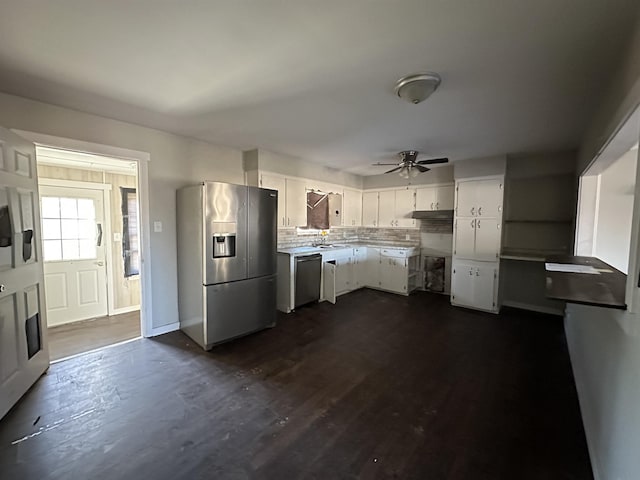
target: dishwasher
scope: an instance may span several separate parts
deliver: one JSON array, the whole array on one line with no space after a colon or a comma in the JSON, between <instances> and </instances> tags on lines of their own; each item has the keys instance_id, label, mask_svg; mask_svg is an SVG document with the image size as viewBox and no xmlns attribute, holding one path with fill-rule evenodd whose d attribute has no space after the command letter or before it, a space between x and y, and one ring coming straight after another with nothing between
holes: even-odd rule
<instances>
[{"instance_id":1,"label":"dishwasher","mask_svg":"<svg viewBox=\"0 0 640 480\"><path fill-rule=\"evenodd\" d=\"M295 257L295 308L305 304L318 301L320 297L321 270L322 264L322 255L318 254L307 255Z\"/></svg>"}]
</instances>

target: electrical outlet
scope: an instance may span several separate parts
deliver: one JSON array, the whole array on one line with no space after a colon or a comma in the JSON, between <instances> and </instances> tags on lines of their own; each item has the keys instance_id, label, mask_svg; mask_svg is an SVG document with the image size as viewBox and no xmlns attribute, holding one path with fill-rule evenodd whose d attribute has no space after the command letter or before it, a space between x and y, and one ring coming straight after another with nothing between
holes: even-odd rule
<instances>
[{"instance_id":1,"label":"electrical outlet","mask_svg":"<svg viewBox=\"0 0 640 480\"><path fill-rule=\"evenodd\" d=\"M160 221L154 221L153 223L154 231L155 233L159 233L162 232L162 222Z\"/></svg>"},{"instance_id":2,"label":"electrical outlet","mask_svg":"<svg viewBox=\"0 0 640 480\"><path fill-rule=\"evenodd\" d=\"M405 240L409 241L410 239L410 234L406 234L405 236Z\"/></svg>"},{"instance_id":3,"label":"electrical outlet","mask_svg":"<svg viewBox=\"0 0 640 480\"><path fill-rule=\"evenodd\" d=\"M113 233L113 241L116 242L120 242L122 239L121 233L117 232Z\"/></svg>"}]
</instances>

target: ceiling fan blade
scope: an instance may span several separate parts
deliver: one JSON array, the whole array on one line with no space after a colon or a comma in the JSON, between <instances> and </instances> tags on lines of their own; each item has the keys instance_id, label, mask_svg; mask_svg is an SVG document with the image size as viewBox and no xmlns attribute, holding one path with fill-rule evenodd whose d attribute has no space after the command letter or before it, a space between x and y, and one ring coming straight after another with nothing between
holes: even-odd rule
<instances>
[{"instance_id":1,"label":"ceiling fan blade","mask_svg":"<svg viewBox=\"0 0 640 480\"><path fill-rule=\"evenodd\" d=\"M437 164L446 163L448 162L448 158L444 157L445 158L441 158L422 160L415 163L422 165L429 164Z\"/></svg>"},{"instance_id":2,"label":"ceiling fan blade","mask_svg":"<svg viewBox=\"0 0 640 480\"><path fill-rule=\"evenodd\" d=\"M396 166L400 164L398 162L392 163L382 163L378 162L378 163L371 164L374 166L387 166L394 165Z\"/></svg>"},{"instance_id":3,"label":"ceiling fan blade","mask_svg":"<svg viewBox=\"0 0 640 480\"><path fill-rule=\"evenodd\" d=\"M429 171L430 171L430 169L421 165L417 164L416 163L415 168L416 168L422 173Z\"/></svg>"},{"instance_id":4,"label":"ceiling fan blade","mask_svg":"<svg viewBox=\"0 0 640 480\"><path fill-rule=\"evenodd\" d=\"M404 167L401 166L399 166L386 172L383 172L386 174L395 172L401 169L402 168Z\"/></svg>"}]
</instances>

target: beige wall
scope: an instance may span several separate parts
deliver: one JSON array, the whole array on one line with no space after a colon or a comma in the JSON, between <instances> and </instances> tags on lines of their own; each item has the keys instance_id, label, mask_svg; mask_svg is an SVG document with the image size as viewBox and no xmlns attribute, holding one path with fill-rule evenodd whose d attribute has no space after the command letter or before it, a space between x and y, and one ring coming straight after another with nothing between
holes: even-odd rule
<instances>
[{"instance_id":1,"label":"beige wall","mask_svg":"<svg viewBox=\"0 0 640 480\"><path fill-rule=\"evenodd\" d=\"M149 169L149 199L150 221L160 221L164 224L162 233L154 233L152 225L144 225L150 232L150 250L147 255L151 270L152 324L154 328L178 322L177 290L176 211L175 193L177 188L206 179L244 184L244 174L242 166L242 152L236 149L219 146L131 124L6 94L0 94L0 125L5 127L147 152L150 156Z\"/></svg>"},{"instance_id":2,"label":"beige wall","mask_svg":"<svg viewBox=\"0 0 640 480\"><path fill-rule=\"evenodd\" d=\"M121 196L120 187L127 187L136 188L137 181L135 176L95 171L38 164L38 175L40 179L44 178L97 183L103 183L111 186L109 207L111 219L111 234L118 233L122 234L122 228L123 222L121 206ZM124 263L122 253L122 241L114 242L112 236L111 241L111 256L110 260L113 270L113 277L110 292L113 296L114 309L117 309L140 306L140 279L138 275L126 278L124 274Z\"/></svg>"}]
</instances>

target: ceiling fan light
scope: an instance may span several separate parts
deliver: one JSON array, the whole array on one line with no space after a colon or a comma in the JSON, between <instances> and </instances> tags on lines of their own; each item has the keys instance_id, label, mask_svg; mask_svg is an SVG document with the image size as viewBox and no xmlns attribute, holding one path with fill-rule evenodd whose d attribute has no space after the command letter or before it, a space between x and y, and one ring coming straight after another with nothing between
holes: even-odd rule
<instances>
[{"instance_id":1,"label":"ceiling fan light","mask_svg":"<svg viewBox=\"0 0 640 480\"><path fill-rule=\"evenodd\" d=\"M420 172L417 168L413 167L409 169L409 175L411 178L415 178Z\"/></svg>"},{"instance_id":2,"label":"ceiling fan light","mask_svg":"<svg viewBox=\"0 0 640 480\"><path fill-rule=\"evenodd\" d=\"M405 166L404 165L398 173L400 177L407 179L410 177L410 171L411 169Z\"/></svg>"},{"instance_id":3,"label":"ceiling fan light","mask_svg":"<svg viewBox=\"0 0 640 480\"><path fill-rule=\"evenodd\" d=\"M402 78L396 83L395 92L399 98L414 104L418 104L425 100L437 89L441 82L441 78L438 74L429 72L410 75Z\"/></svg>"}]
</instances>

